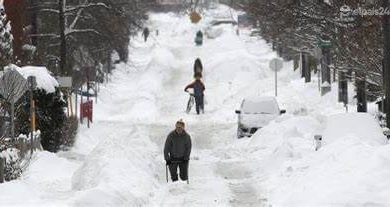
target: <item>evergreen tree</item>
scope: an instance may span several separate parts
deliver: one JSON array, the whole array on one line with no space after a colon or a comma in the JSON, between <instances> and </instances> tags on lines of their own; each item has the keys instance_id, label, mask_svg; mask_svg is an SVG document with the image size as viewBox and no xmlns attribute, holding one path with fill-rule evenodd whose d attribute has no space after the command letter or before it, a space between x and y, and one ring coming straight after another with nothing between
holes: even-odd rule
<instances>
[{"instance_id":1,"label":"evergreen tree","mask_svg":"<svg viewBox=\"0 0 390 207\"><path fill-rule=\"evenodd\" d=\"M6 17L4 10L0 6L0 69L4 66L8 65L11 62L13 53L12 44L13 37L10 31L11 30L9 22L7 24Z\"/></svg>"},{"instance_id":2,"label":"evergreen tree","mask_svg":"<svg viewBox=\"0 0 390 207\"><path fill-rule=\"evenodd\" d=\"M39 89L34 91L35 102L36 109L37 127L41 132L41 142L43 149L52 152L56 152L66 145L69 139L70 139L66 124L67 124L67 118L64 109L66 107L66 103L63 98L60 91L58 89L53 93L47 93L45 90ZM30 129L29 112L29 96L27 92L24 97L20 99L19 103L21 107L18 107L17 116L17 123L16 128L18 133L23 134L28 134Z\"/></svg>"}]
</instances>

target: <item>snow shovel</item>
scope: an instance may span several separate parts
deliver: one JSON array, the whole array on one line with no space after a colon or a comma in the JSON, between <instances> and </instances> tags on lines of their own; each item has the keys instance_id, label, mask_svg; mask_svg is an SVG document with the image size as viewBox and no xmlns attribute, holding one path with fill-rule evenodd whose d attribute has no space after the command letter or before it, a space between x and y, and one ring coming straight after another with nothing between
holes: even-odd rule
<instances>
[{"instance_id":1,"label":"snow shovel","mask_svg":"<svg viewBox=\"0 0 390 207\"><path fill-rule=\"evenodd\" d=\"M189 162L188 160L187 167L187 184L189 184Z\"/></svg>"}]
</instances>

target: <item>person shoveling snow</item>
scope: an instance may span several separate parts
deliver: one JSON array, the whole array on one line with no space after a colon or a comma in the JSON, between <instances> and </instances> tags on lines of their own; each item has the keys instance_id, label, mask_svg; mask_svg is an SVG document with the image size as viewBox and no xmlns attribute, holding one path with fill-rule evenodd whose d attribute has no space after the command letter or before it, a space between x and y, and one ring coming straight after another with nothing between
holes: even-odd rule
<instances>
[{"instance_id":1,"label":"person shoveling snow","mask_svg":"<svg viewBox=\"0 0 390 207\"><path fill-rule=\"evenodd\" d=\"M176 129L169 134L166 140L164 148L164 157L166 161L166 165L169 169L172 181L174 182L178 180L177 168L179 167L180 171L180 179L188 182L188 167L190 156L192 146L191 143L191 138L189 134L185 130L185 124L183 120L179 120L176 124ZM168 182L168 177L167 180Z\"/></svg>"}]
</instances>

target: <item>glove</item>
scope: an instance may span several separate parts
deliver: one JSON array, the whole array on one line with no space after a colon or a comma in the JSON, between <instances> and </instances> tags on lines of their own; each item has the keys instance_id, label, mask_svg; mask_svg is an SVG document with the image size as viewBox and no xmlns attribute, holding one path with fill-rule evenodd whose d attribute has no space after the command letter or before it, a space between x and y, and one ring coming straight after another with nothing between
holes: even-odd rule
<instances>
[{"instance_id":1,"label":"glove","mask_svg":"<svg viewBox=\"0 0 390 207\"><path fill-rule=\"evenodd\" d=\"M171 164L171 160L166 160L166 165L170 165Z\"/></svg>"}]
</instances>

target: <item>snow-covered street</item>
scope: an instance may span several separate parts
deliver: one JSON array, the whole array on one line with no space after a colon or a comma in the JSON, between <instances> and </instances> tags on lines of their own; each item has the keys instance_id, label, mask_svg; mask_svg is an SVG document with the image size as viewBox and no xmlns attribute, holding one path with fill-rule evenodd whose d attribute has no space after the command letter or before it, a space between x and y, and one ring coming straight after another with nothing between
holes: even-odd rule
<instances>
[{"instance_id":1,"label":"snow-covered street","mask_svg":"<svg viewBox=\"0 0 390 207\"><path fill-rule=\"evenodd\" d=\"M171 13L151 14L148 23L150 28L159 30L159 36L154 35L145 43L140 35L132 41L128 63L119 64L107 83L101 86L98 103L94 105L94 121L89 130L84 124L79 132L75 146L70 151L54 154L46 152L37 153L30 166L20 179L0 185L0 206L390 206L390 149L384 136L373 125L366 134L374 139L372 143L364 140L365 132L361 133L363 137L360 141L346 132L345 139L339 139L328 143L319 151L314 151L313 138L314 134L323 134L331 137L344 136L340 133L333 133L332 129L337 127L326 124L328 119L342 122L349 118L332 114L346 113L343 104L337 104L337 89L323 98L319 94L315 76L311 83L305 84L298 71L293 71L292 62L285 62L283 70L279 73L279 91L278 102L287 112L260 130L251 138L237 139L237 116L235 112L244 97L257 95L274 96L274 74L268 67L270 61L277 56L269 44L259 38L249 36L249 32L242 31L239 37L232 25L224 26L222 35L215 39L205 39L202 47L197 47L193 42L196 31L203 29L215 13L235 13L230 8L222 6L215 10L207 11L201 24L193 25L187 17ZM186 122L186 130L192 137L192 150L189 171L189 185L185 182L167 183L163 147L168 133L173 130L176 122L181 118ZM206 102L204 114L198 115L193 110L187 115L185 109L189 96L183 88L193 80L193 62L197 57L201 57L204 67L204 77ZM371 118L350 113L363 122L356 123L357 127Z\"/></svg>"}]
</instances>

